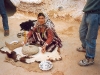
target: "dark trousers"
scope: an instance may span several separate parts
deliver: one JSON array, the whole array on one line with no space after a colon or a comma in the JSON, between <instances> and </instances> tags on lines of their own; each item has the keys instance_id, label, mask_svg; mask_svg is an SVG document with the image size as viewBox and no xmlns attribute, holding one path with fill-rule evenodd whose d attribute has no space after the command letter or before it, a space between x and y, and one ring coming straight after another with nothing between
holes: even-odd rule
<instances>
[{"instance_id":1,"label":"dark trousers","mask_svg":"<svg viewBox=\"0 0 100 75\"><path fill-rule=\"evenodd\" d=\"M3 26L4 30L8 30L9 28L8 24L8 20L5 7L4 2L4 0L0 0L0 13L2 17Z\"/></svg>"}]
</instances>

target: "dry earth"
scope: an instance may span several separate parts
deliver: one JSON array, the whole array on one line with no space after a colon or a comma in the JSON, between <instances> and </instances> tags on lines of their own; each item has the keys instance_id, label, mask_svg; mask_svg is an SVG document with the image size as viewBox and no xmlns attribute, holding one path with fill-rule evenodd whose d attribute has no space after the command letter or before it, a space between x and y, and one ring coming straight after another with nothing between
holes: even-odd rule
<instances>
[{"instance_id":1,"label":"dry earth","mask_svg":"<svg viewBox=\"0 0 100 75\"><path fill-rule=\"evenodd\" d=\"M54 66L52 70L50 71L46 71L48 72L43 71L42 73L33 72L29 72L25 69L20 67L13 66L12 64L5 62L4 62L6 55L1 53L0 54L0 75L64 75L62 74L67 75L100 75L100 54L99 56L100 52L100 30L99 33L97 41L96 55L95 60L95 64L87 67L80 67L78 64L79 60L83 59L85 54L86 53L80 53L76 51L76 48L82 45L81 44L80 42L78 33L80 22L73 21L69 21L68 19L68 21L56 20L52 19L53 23L54 21L55 27L55 28L58 34L62 40L63 46L61 50L61 55L63 59L62 61L58 61L53 63ZM20 19L9 16L10 35L11 36L5 37L3 35L2 18L0 16L0 47L4 46L5 41L9 42L15 40L19 40L16 35L19 31L20 29L19 24L25 21L30 19L28 18L20 18ZM59 73L61 74L56 74Z\"/></svg>"}]
</instances>

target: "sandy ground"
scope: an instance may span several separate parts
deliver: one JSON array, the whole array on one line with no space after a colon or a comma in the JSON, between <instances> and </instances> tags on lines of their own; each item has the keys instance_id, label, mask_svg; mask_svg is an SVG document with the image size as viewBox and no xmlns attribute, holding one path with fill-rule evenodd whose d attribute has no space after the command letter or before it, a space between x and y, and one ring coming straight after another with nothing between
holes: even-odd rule
<instances>
[{"instance_id":1,"label":"sandy ground","mask_svg":"<svg viewBox=\"0 0 100 75\"><path fill-rule=\"evenodd\" d=\"M100 35L99 36L98 34L97 45L95 61L95 64L87 67L80 67L78 64L79 61L84 58L85 53L80 53L76 51L76 48L81 46L81 42L80 42L78 33L80 22L76 22L74 21L70 22L66 21L61 21L53 20L54 23L56 27L55 28L58 34L62 40L63 46L63 48L61 50L61 55L63 59L62 61L58 61L53 63L54 66L52 70L50 71L45 72L41 73L33 72L29 72L26 70L20 67L13 66L12 64L5 62L4 61L4 60L6 56L5 54L0 53L0 75L53 75L51 74L57 71L60 71L64 73L64 75L100 75L100 54L99 56L100 52ZM20 29L19 25L20 23L25 21L29 19L28 18L26 19L27 18L21 19L11 18L11 16L9 16L9 20L10 32L10 36L6 37L3 36L3 34L2 19L0 16L0 47L4 46L5 41L10 42L14 40L19 40L16 35L19 31ZM100 32L99 30L99 35L100 33Z\"/></svg>"}]
</instances>

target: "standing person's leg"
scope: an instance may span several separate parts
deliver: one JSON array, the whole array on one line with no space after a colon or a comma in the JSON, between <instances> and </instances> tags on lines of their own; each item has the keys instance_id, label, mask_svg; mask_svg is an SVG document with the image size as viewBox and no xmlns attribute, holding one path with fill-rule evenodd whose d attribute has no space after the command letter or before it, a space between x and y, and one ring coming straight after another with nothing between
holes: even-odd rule
<instances>
[{"instance_id":1,"label":"standing person's leg","mask_svg":"<svg viewBox=\"0 0 100 75\"><path fill-rule=\"evenodd\" d=\"M96 41L98 33L99 25L99 15L97 14L89 14L88 20L89 26L88 27L88 31L86 39L86 57L92 58L96 57L95 56L96 42Z\"/></svg>"},{"instance_id":2,"label":"standing person's leg","mask_svg":"<svg viewBox=\"0 0 100 75\"><path fill-rule=\"evenodd\" d=\"M79 64L79 65L84 66L86 66L94 63L95 52L96 46L96 41L98 33L99 25L99 17L100 15L98 14L88 14L87 20L88 26L88 31L86 37L86 59L80 61Z\"/></svg>"},{"instance_id":3,"label":"standing person's leg","mask_svg":"<svg viewBox=\"0 0 100 75\"><path fill-rule=\"evenodd\" d=\"M78 48L76 49L81 52L85 52L86 50L86 41L85 41L87 33L88 27L86 22L87 14L84 13L81 24L79 30L79 34L80 40L82 44L82 47Z\"/></svg>"},{"instance_id":4,"label":"standing person's leg","mask_svg":"<svg viewBox=\"0 0 100 75\"><path fill-rule=\"evenodd\" d=\"M8 20L5 8L4 1L5 0L0 0L0 13L2 17L3 26L4 30L4 36L8 36L9 35L9 31Z\"/></svg>"}]
</instances>

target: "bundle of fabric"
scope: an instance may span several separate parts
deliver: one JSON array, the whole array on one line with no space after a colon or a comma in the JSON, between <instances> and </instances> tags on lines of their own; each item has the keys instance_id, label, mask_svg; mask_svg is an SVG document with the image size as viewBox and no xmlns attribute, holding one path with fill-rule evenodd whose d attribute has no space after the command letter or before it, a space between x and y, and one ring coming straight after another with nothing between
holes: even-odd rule
<instances>
[{"instance_id":1,"label":"bundle of fabric","mask_svg":"<svg viewBox=\"0 0 100 75\"><path fill-rule=\"evenodd\" d=\"M34 25L34 22L38 21L36 20L31 20L23 22L20 24L21 30L28 31L32 28L31 27L35 26Z\"/></svg>"},{"instance_id":2,"label":"bundle of fabric","mask_svg":"<svg viewBox=\"0 0 100 75\"><path fill-rule=\"evenodd\" d=\"M27 32L32 29L33 26L34 28L35 22L38 20L27 20L29 21L22 22L20 25L21 30L20 31L17 35L18 38L21 38L22 36L26 37L23 35L27 35L25 34L26 30Z\"/></svg>"}]
</instances>

